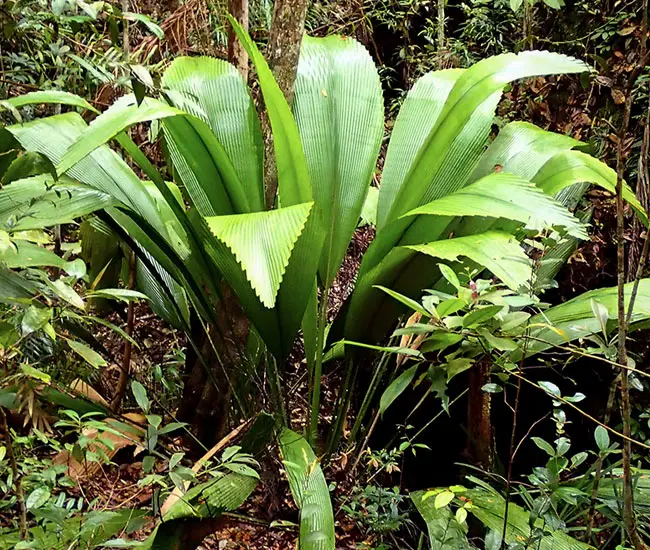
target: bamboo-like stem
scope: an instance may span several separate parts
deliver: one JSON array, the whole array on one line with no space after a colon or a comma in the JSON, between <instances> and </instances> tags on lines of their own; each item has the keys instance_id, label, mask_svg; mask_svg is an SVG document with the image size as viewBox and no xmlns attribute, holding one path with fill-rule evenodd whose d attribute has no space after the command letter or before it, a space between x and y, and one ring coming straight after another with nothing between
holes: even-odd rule
<instances>
[{"instance_id":1,"label":"bamboo-like stem","mask_svg":"<svg viewBox=\"0 0 650 550\"><path fill-rule=\"evenodd\" d=\"M380 381L387 367L390 354L388 353L384 353L381 358L369 385L368 389L365 394L354 424L349 436L350 441L354 441L359 430L367 413Z\"/></svg>"},{"instance_id":2,"label":"bamboo-like stem","mask_svg":"<svg viewBox=\"0 0 650 550\"><path fill-rule=\"evenodd\" d=\"M312 393L311 400L311 405L307 433L307 439L313 449L317 439L320 407L322 369L323 355L322 351L324 343L325 331L327 323L327 315L329 296L329 286L325 286L321 295L318 314L317 325L316 356L314 360Z\"/></svg>"},{"instance_id":3,"label":"bamboo-like stem","mask_svg":"<svg viewBox=\"0 0 650 550\"><path fill-rule=\"evenodd\" d=\"M129 338L124 341L124 349L120 373L115 396L111 404L111 411L117 412L125 394L130 374L132 347L131 338L133 333L134 327L135 314L134 301L130 301L128 305L126 333ZM135 287L136 265L136 261L135 253L131 252L129 258L129 275L128 288L132 291Z\"/></svg>"},{"instance_id":4,"label":"bamboo-like stem","mask_svg":"<svg viewBox=\"0 0 650 550\"><path fill-rule=\"evenodd\" d=\"M623 119L617 140L616 187L616 206L617 222L616 226L617 246L617 315L618 319L617 346L617 362L623 365L628 364L626 342L628 328L625 307L625 284L626 280L625 259L625 244L624 201L622 192L625 166L624 161L624 146L627 136L631 114L634 85L647 60L647 54L644 54L642 63L638 63L628 80ZM630 541L636 550L644 550L648 548L640 537L635 520L634 503L634 496L631 467L631 403L630 396L629 375L628 371L622 370L620 388L624 440L622 446L623 486L623 516Z\"/></svg>"}]
</instances>

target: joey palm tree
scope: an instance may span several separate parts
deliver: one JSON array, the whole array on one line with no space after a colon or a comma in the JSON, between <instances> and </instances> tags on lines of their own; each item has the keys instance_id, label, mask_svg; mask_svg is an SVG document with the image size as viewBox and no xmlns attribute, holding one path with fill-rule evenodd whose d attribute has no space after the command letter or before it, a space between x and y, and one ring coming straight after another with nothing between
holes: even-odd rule
<instances>
[{"instance_id":1,"label":"joey palm tree","mask_svg":"<svg viewBox=\"0 0 650 550\"><path fill-rule=\"evenodd\" d=\"M113 202L104 215L117 232L131 243L147 266L149 286L190 334L189 320L179 298L186 297L201 321L216 338L213 371L225 372L223 391L245 410L248 404L237 395L247 376L253 376L260 351L282 364L302 326L312 389L310 432L316 434L328 295L356 226L374 172L384 132L381 88L375 65L364 48L350 37L304 38L291 110L254 43L233 23L254 64L273 132L278 176L278 209L265 211L262 138L255 106L238 71L225 61L204 57L176 59L164 73L157 98L147 97L139 104L131 95L121 98L88 125L74 111L7 128L24 149L48 156L60 174L107 194ZM524 123L508 123L486 149L503 86L517 78L588 71L586 64L564 55L536 51L490 57L470 68L434 71L421 78L407 95L392 132L382 175L377 212L377 235L362 262L353 294L329 335L379 343L404 307L376 287L390 288L415 297L425 288L445 284L437 264L442 261L458 269L464 261L486 268L515 291L533 287L532 264L518 242L527 234L522 228L558 228L573 239L586 237L584 226L564 207L584 191L584 181L613 191L617 177L611 169L580 150L580 142ZM167 182L124 132L133 124L156 121L166 146L173 183ZM224 294L232 291L252 324L246 341L223 318ZM29 95L15 99L15 106L50 100L83 106L78 97ZM107 143L113 139L153 183L145 184ZM624 195L645 224L648 219L627 186ZM233 366L237 363L251 367L242 374ZM184 200L179 200L175 185L182 189ZM270 381L279 374L271 368Z\"/></svg>"}]
</instances>

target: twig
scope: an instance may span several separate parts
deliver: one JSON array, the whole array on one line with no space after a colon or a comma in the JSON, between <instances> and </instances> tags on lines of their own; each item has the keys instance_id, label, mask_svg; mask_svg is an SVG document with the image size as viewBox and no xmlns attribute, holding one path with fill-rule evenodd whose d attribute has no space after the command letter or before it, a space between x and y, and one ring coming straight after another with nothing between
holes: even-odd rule
<instances>
[{"instance_id":1,"label":"twig","mask_svg":"<svg viewBox=\"0 0 650 550\"><path fill-rule=\"evenodd\" d=\"M592 490L590 506L587 515L587 524L585 536L585 541L589 541L591 538L595 514L595 510L599 486L602 475L603 458L602 453L598 459L595 468L595 475ZM605 413L603 420L605 424L609 423L614 404L617 386L619 380L619 376L616 376L611 384Z\"/></svg>"},{"instance_id":2,"label":"twig","mask_svg":"<svg viewBox=\"0 0 650 550\"><path fill-rule=\"evenodd\" d=\"M627 320L625 308L625 284L626 280L625 265L624 215L623 184L623 179L625 167L624 160L624 145L629 125L634 94L633 89L636 81L647 61L648 56L646 52L628 79L623 120L617 140L616 190L617 236L617 298L618 321L617 362L625 366L628 362L626 344L627 330ZM622 371L620 389L624 439L622 447L623 487L623 515L630 541L636 550L644 550L648 548L642 540L638 532L635 520L634 505L634 497L631 467L631 408L629 378L628 372ZM647 0L643 3L647 11Z\"/></svg>"}]
</instances>

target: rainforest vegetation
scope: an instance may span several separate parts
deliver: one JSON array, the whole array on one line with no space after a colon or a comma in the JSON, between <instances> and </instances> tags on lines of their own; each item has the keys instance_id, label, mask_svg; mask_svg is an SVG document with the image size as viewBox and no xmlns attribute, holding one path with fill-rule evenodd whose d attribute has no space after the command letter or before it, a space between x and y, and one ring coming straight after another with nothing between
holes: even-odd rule
<instances>
[{"instance_id":1,"label":"rainforest vegetation","mask_svg":"<svg viewBox=\"0 0 650 550\"><path fill-rule=\"evenodd\" d=\"M650 543L650 156L650 51L648 47L648 0L0 0L0 549L138 549L648 550Z\"/></svg>"}]
</instances>

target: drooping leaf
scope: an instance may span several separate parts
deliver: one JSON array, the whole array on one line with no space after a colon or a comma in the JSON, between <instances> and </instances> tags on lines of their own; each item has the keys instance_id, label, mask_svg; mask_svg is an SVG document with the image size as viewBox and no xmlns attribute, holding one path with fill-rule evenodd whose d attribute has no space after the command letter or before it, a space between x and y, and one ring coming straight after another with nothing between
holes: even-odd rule
<instances>
[{"instance_id":1,"label":"drooping leaf","mask_svg":"<svg viewBox=\"0 0 650 550\"><path fill-rule=\"evenodd\" d=\"M5 230L20 231L50 227L57 224L70 223L75 219L91 213L114 205L115 201L107 194L82 184L75 183L65 177L55 183L49 173L13 182L0 188L0 224Z\"/></svg>"},{"instance_id":2,"label":"drooping leaf","mask_svg":"<svg viewBox=\"0 0 650 550\"><path fill-rule=\"evenodd\" d=\"M284 429L281 433L279 439L280 449L289 481L290 488L295 502L300 511L300 535L298 547L302 550L334 550L335 546L334 519L331 501L327 484L318 460L310 446L302 436L288 429Z\"/></svg>"},{"instance_id":3,"label":"drooping leaf","mask_svg":"<svg viewBox=\"0 0 650 550\"><path fill-rule=\"evenodd\" d=\"M89 110L95 113L99 112L83 98L74 94L65 91L49 90L47 91L35 91L5 100L9 105L18 108L28 105L41 104L58 104L74 106Z\"/></svg>"},{"instance_id":4,"label":"drooping leaf","mask_svg":"<svg viewBox=\"0 0 650 550\"><path fill-rule=\"evenodd\" d=\"M140 122L155 120L183 114L182 112L161 101L146 97L139 106L134 96L126 95L119 99L91 123L82 133L76 141L65 153L57 165L57 173L63 174L99 147L104 145L125 129Z\"/></svg>"},{"instance_id":5,"label":"drooping leaf","mask_svg":"<svg viewBox=\"0 0 650 550\"><path fill-rule=\"evenodd\" d=\"M451 194L408 212L405 216L412 216L422 214L444 216L477 216L501 218L522 222L535 229L541 229L545 227L565 227L568 234L586 240L587 234L584 227L572 214L533 184L514 175L502 173L488 175Z\"/></svg>"},{"instance_id":6,"label":"drooping leaf","mask_svg":"<svg viewBox=\"0 0 650 550\"><path fill-rule=\"evenodd\" d=\"M422 245L414 245L407 248L448 261L458 261L459 257L466 257L486 268L502 281L510 288L516 291L529 288L533 276L531 260L527 257L517 240L511 235L495 231L485 233L439 241Z\"/></svg>"},{"instance_id":7,"label":"drooping leaf","mask_svg":"<svg viewBox=\"0 0 650 550\"><path fill-rule=\"evenodd\" d=\"M579 182L587 182L601 187L611 193L615 193L617 176L615 171L602 162L580 151L568 151L552 157L539 171L532 180L546 193L553 195L570 185ZM623 181L623 197L634 210L642 223L648 227L648 217L633 191Z\"/></svg>"},{"instance_id":8,"label":"drooping leaf","mask_svg":"<svg viewBox=\"0 0 650 550\"><path fill-rule=\"evenodd\" d=\"M160 215L153 199L142 183L124 161L113 151L106 146L96 147L93 152L78 162L67 171L69 176L91 187L107 194L132 209L145 219L162 234L166 233L164 226L160 219ZM45 154L57 166L70 146L79 140L87 125L77 113L67 113L65 114L36 120L20 125L11 126L7 128L26 150L35 151Z\"/></svg>"}]
</instances>

